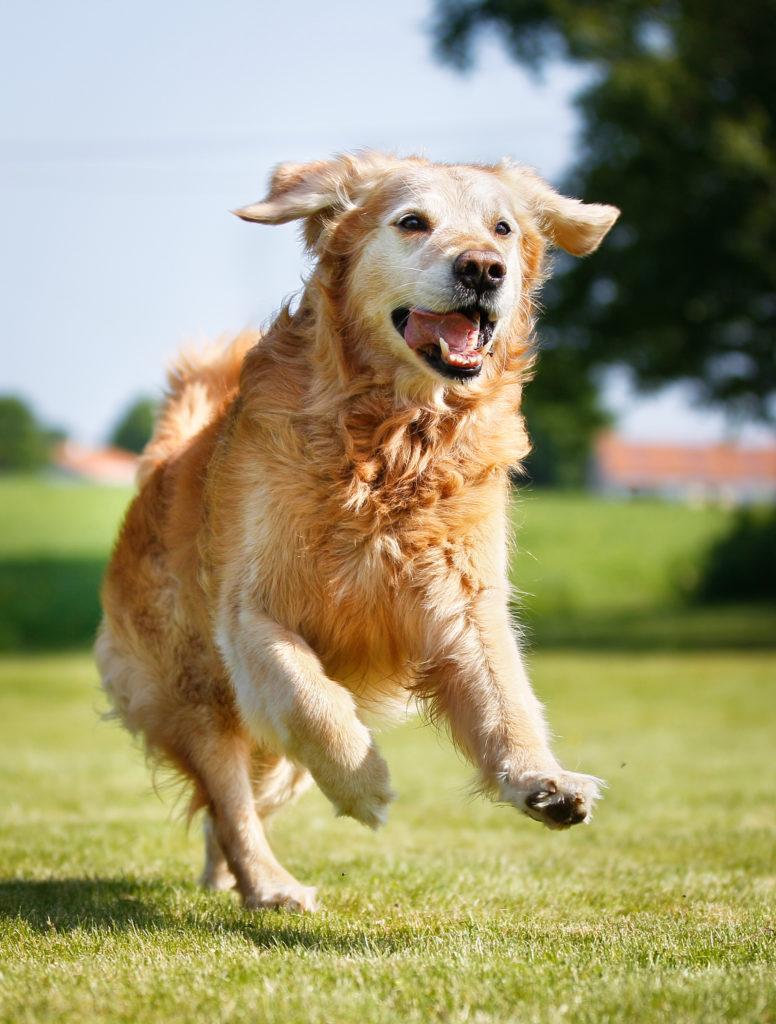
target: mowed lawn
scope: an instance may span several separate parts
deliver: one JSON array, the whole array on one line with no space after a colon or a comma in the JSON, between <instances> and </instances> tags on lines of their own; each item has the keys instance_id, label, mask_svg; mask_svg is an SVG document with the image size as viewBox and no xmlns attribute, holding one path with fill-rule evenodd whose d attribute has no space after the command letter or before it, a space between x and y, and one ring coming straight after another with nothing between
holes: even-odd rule
<instances>
[{"instance_id":1,"label":"mowed lawn","mask_svg":"<svg viewBox=\"0 0 776 1024\"><path fill-rule=\"evenodd\" d=\"M121 729L98 718L105 705L87 652L3 653L0 664L0 1021L505 1022L776 1021L776 649L767 642L774 610L691 612L682 609L670 571L691 572L695 548L724 526L725 512L634 505L610 505L584 498L526 496L516 514L534 529L525 557L535 566L531 666L566 765L606 777L609 787L591 826L554 834L512 811L467 797L472 772L431 728L416 721L381 733L380 742L401 796L379 834L335 816L321 795L312 790L274 820L270 837L281 859L304 881L318 885L325 910L310 916L242 911L232 894L202 894L195 882L201 867L199 821L186 830L174 789L158 778L155 792L140 755ZM73 520L78 502L118 517L122 497L76 491L82 498L56 498L38 484L35 527L56 562L58 517L66 563L103 560L112 526L91 520L83 532ZM4 533L6 561L37 558L25 525L3 509L0 516L17 524ZM537 595L565 581L565 609Z\"/></svg>"}]
</instances>

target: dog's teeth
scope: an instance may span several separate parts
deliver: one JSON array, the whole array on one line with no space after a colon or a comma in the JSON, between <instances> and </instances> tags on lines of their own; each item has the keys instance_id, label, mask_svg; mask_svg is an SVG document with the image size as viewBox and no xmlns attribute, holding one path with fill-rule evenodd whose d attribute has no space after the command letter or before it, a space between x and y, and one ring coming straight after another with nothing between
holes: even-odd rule
<instances>
[{"instance_id":1,"label":"dog's teeth","mask_svg":"<svg viewBox=\"0 0 776 1024\"><path fill-rule=\"evenodd\" d=\"M480 351L483 357L487 355L493 347L494 339L491 334L491 337L482 348Z\"/></svg>"},{"instance_id":2,"label":"dog's teeth","mask_svg":"<svg viewBox=\"0 0 776 1024\"><path fill-rule=\"evenodd\" d=\"M448 344L444 338L440 336L439 339L439 343L443 354L443 358L450 363L450 358L451 352L450 348Z\"/></svg>"}]
</instances>

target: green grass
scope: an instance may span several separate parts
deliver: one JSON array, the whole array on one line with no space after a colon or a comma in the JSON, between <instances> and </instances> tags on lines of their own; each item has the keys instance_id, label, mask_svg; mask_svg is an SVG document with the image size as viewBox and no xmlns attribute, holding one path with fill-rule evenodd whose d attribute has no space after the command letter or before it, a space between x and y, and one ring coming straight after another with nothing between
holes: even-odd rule
<instances>
[{"instance_id":1,"label":"green grass","mask_svg":"<svg viewBox=\"0 0 776 1024\"><path fill-rule=\"evenodd\" d=\"M132 493L129 488L101 486L64 481L58 482L42 477L9 476L0 474L0 554L4 557L96 558L103 561L114 540L120 519Z\"/></svg>"},{"instance_id":2,"label":"green grass","mask_svg":"<svg viewBox=\"0 0 776 1024\"><path fill-rule=\"evenodd\" d=\"M707 649L712 647L772 647L776 642L776 608L771 604L701 607L688 601L709 544L730 528L735 513L716 506L695 507L652 500L623 501L552 491L526 492L517 499L513 510L517 551L512 563L512 581L518 592L516 612L539 647L551 646L627 649Z\"/></svg>"},{"instance_id":3,"label":"green grass","mask_svg":"<svg viewBox=\"0 0 776 1024\"><path fill-rule=\"evenodd\" d=\"M83 647L94 634L100 615L98 594L105 563L122 514L131 494L128 489L49 482L43 478L0 477L0 650L41 650Z\"/></svg>"},{"instance_id":4,"label":"green grass","mask_svg":"<svg viewBox=\"0 0 776 1024\"><path fill-rule=\"evenodd\" d=\"M232 894L201 894L194 882L201 865L198 828L186 829L152 791L141 757L116 726L99 722L93 710L101 704L94 669L87 655L4 657L0 668L0 1021L204 1021L327 1022L337 1021L622 1022L773 1021L776 1017L776 940L773 767L775 655L767 652L633 655L558 652L535 656L533 678L550 711L564 761L605 775L610 787L592 826L557 835L510 811L465 797L470 771L431 730L413 723L384 733L380 740L401 797L378 835L334 815L321 795L313 791L278 816L271 831L275 850L299 878L319 884L325 911L309 917L241 910Z\"/></svg>"}]
</instances>

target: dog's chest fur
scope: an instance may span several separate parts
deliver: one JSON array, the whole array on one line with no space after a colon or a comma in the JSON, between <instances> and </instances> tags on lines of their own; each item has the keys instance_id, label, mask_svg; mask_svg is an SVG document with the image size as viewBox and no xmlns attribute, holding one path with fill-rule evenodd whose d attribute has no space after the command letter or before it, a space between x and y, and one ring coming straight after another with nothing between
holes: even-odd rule
<instances>
[{"instance_id":1,"label":"dog's chest fur","mask_svg":"<svg viewBox=\"0 0 776 1024\"><path fill-rule=\"evenodd\" d=\"M391 414L360 404L334 421L301 416L278 423L255 420L233 436L247 447L239 461L252 466L251 502L239 505L223 500L218 505L231 509L215 553L240 550L240 560L224 567L227 575L239 573L242 593L247 583L259 609L306 640L320 658L328 674L362 695L400 691L414 680L418 665L428 657L426 634L429 616L453 619L465 614L467 605L482 589L504 578L506 483L505 467L492 464L482 472L482 459L471 456L474 440L461 430L461 421L441 420L413 409ZM284 480L283 493L277 491L277 480Z\"/></svg>"}]
</instances>

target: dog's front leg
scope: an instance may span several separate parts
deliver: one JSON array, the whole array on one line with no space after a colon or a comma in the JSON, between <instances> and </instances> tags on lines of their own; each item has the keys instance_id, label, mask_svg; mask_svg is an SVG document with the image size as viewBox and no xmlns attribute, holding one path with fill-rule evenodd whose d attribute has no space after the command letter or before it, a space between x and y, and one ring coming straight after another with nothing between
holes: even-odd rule
<instances>
[{"instance_id":1,"label":"dog's front leg","mask_svg":"<svg viewBox=\"0 0 776 1024\"><path fill-rule=\"evenodd\" d=\"M385 823L388 803L396 797L390 788L388 768L379 753L368 728L359 720L352 695L342 686L327 677L314 651L297 635L256 611L243 609L233 614L227 627L219 632L220 646L230 672L241 713L253 734L307 768L338 814L350 816L373 828Z\"/></svg>"},{"instance_id":2,"label":"dog's front leg","mask_svg":"<svg viewBox=\"0 0 776 1024\"><path fill-rule=\"evenodd\" d=\"M420 689L448 719L455 742L478 768L483 790L551 828L564 828L590 819L600 781L591 776L563 770L551 751L542 709L531 688L510 623L505 594L495 589L485 590L455 622L438 621L431 633L438 632L434 646L444 654L433 659Z\"/></svg>"}]
</instances>

